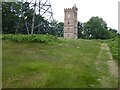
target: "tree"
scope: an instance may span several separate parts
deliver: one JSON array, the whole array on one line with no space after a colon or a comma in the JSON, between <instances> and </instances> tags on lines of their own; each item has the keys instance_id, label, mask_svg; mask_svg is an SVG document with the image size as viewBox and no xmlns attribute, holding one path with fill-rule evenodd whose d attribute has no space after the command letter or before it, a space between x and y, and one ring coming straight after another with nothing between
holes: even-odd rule
<instances>
[{"instance_id":1,"label":"tree","mask_svg":"<svg viewBox=\"0 0 120 90\"><path fill-rule=\"evenodd\" d=\"M55 20L54 20L51 22L50 22L40 15L36 13L35 14L35 18L34 16L35 21L34 26L34 30L32 33L32 26L33 12L34 12L33 8L28 8L29 6L26 8L25 9L23 4L22 9L20 5L24 3L20 2L22 3L18 2L4 2L2 6L2 10L3 14L2 12L3 22L2 21L3 25L3 33L6 34L19 34L17 33L26 34L31 34L29 33L36 34L50 34L54 35L58 37L62 37L63 35L63 28L64 24L63 22L59 22ZM22 12L25 14L20 13Z\"/></svg>"},{"instance_id":2,"label":"tree","mask_svg":"<svg viewBox=\"0 0 120 90\"><path fill-rule=\"evenodd\" d=\"M64 23L63 22L59 22L57 25L57 30L56 31L57 37L63 37L63 35Z\"/></svg>"},{"instance_id":3,"label":"tree","mask_svg":"<svg viewBox=\"0 0 120 90\"><path fill-rule=\"evenodd\" d=\"M113 34L109 31L108 30L107 24L106 23L102 18L96 17L92 17L89 21L83 24L83 32L84 38L89 39L108 39L113 37Z\"/></svg>"},{"instance_id":4,"label":"tree","mask_svg":"<svg viewBox=\"0 0 120 90\"><path fill-rule=\"evenodd\" d=\"M116 29L109 28L108 30L113 33L114 37L118 35L118 33Z\"/></svg>"},{"instance_id":5,"label":"tree","mask_svg":"<svg viewBox=\"0 0 120 90\"><path fill-rule=\"evenodd\" d=\"M21 14L21 10L24 8L21 8L21 4L24 4L21 2L6 2L2 3L2 17L3 17L2 19L3 23L2 21L3 27L2 26L3 30L4 35L5 34L9 33L10 34L16 34L18 33L27 34L31 33L31 29L33 28L29 27L28 26L28 30L26 29L26 25L31 26L32 26L33 10L32 8L26 8L28 9L24 11L24 15ZM35 28L33 33L36 34L43 34L48 33L49 23L46 19L45 21L45 18L37 14L35 14L35 18L36 22L35 21L35 26L39 24L39 26Z\"/></svg>"},{"instance_id":6,"label":"tree","mask_svg":"<svg viewBox=\"0 0 120 90\"><path fill-rule=\"evenodd\" d=\"M18 14L20 7L21 3L19 2L3 2L2 5L2 27L3 33L15 33L16 26L19 19L18 18L19 14Z\"/></svg>"},{"instance_id":7,"label":"tree","mask_svg":"<svg viewBox=\"0 0 120 90\"><path fill-rule=\"evenodd\" d=\"M55 20L53 20L50 24L50 32L49 33L58 37L63 37L63 33L64 23L63 22L59 22Z\"/></svg>"},{"instance_id":8,"label":"tree","mask_svg":"<svg viewBox=\"0 0 120 90\"><path fill-rule=\"evenodd\" d=\"M83 38L84 37L82 31L83 33L83 25L79 20L78 22L78 38Z\"/></svg>"},{"instance_id":9,"label":"tree","mask_svg":"<svg viewBox=\"0 0 120 90\"><path fill-rule=\"evenodd\" d=\"M2 4L0 1L0 35L2 32L2 6L1 8Z\"/></svg>"}]
</instances>

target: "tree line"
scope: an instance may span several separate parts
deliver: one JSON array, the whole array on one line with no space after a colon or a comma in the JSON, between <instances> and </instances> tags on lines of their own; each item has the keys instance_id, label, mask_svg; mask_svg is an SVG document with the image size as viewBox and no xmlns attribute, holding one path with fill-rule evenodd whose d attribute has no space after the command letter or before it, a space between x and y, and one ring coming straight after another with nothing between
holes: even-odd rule
<instances>
[{"instance_id":1,"label":"tree line","mask_svg":"<svg viewBox=\"0 0 120 90\"><path fill-rule=\"evenodd\" d=\"M27 22L32 22L33 9L27 8L28 10L23 14L27 17L22 18L24 19L20 19L20 15L21 9L21 4L23 4L23 2L3 2L2 5L2 33L5 34L20 34L18 33L26 34L30 34L31 31L28 32L23 24L25 23L24 20L25 18ZM102 19L97 16L95 17L91 17L90 20L84 23L78 22L78 38L89 39L109 39L114 37L118 35L117 30L110 28L107 27L107 23ZM45 19L46 18L37 14L35 14L35 19L36 21L38 17L40 18L35 24L41 23L41 25L39 27L35 28L33 34L50 34L59 37L63 37L64 29L64 24L63 22L59 22L56 20L54 20L50 22L49 21ZM18 21L20 27L17 29L16 29L18 25Z\"/></svg>"},{"instance_id":2,"label":"tree line","mask_svg":"<svg viewBox=\"0 0 120 90\"><path fill-rule=\"evenodd\" d=\"M27 25L32 26L31 24L33 16L32 16L34 11L33 10L32 8L27 8L29 7L25 8L28 9L24 11L24 16L25 17L21 16L21 9L22 11L21 5L24 3L22 2L3 2L2 5L2 33L5 34L30 34L31 32L32 31L28 31L27 32L25 23L27 22ZM63 22L59 22L56 20L54 20L50 22L49 21L45 19L46 18L35 13L35 21L36 19L35 25L41 24L40 25L39 27L35 28L33 34L49 34L54 35L58 37L62 37L63 35L63 28L64 24ZM30 29L32 28L27 28ZM19 27L18 25L19 23Z\"/></svg>"}]
</instances>

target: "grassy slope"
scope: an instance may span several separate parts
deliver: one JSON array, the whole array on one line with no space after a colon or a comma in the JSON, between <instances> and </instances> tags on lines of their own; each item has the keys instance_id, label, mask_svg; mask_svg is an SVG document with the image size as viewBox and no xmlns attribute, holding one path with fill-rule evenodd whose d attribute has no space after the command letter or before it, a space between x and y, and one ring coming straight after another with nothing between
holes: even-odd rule
<instances>
[{"instance_id":1,"label":"grassy slope","mask_svg":"<svg viewBox=\"0 0 120 90\"><path fill-rule=\"evenodd\" d=\"M13 42L3 41L3 87L49 87L47 88L54 87L70 87L74 88L77 87L81 88L92 87L98 87L96 88L103 87L117 87L117 83L114 77L110 75L109 71L108 66L105 62L109 59L107 53L106 55L106 51L101 51L101 53L99 53L100 51L100 43L96 42L97 41L81 40L62 40L61 42L53 44L49 44L31 43L17 43ZM99 58L98 57L99 54Z\"/></svg>"}]
</instances>

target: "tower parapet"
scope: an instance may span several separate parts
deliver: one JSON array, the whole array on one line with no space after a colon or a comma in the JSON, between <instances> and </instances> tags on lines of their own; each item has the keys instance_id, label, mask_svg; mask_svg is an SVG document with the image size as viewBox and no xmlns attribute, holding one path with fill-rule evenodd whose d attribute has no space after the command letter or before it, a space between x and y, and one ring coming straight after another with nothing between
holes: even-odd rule
<instances>
[{"instance_id":1,"label":"tower parapet","mask_svg":"<svg viewBox=\"0 0 120 90\"><path fill-rule=\"evenodd\" d=\"M64 11L74 10L78 10L78 8L77 7L73 7L71 8L65 8Z\"/></svg>"}]
</instances>

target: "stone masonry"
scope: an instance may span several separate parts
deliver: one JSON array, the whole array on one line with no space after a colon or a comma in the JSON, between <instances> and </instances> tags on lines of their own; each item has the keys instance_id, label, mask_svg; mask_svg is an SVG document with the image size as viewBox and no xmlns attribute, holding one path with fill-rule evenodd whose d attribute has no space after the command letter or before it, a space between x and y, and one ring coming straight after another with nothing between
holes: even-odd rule
<instances>
[{"instance_id":1,"label":"stone masonry","mask_svg":"<svg viewBox=\"0 0 120 90\"><path fill-rule=\"evenodd\" d=\"M64 38L77 38L78 36L78 30L77 26L78 24L77 15L78 7L77 9L76 4L74 7L70 8L64 9Z\"/></svg>"}]
</instances>

